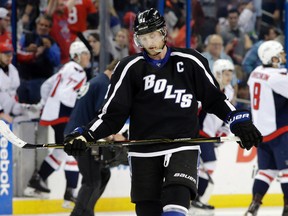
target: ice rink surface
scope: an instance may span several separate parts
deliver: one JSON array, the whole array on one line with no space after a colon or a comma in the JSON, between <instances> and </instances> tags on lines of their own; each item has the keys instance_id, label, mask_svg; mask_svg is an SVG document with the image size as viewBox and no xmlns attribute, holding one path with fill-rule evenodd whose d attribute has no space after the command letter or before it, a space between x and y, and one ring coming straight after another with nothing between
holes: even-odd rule
<instances>
[{"instance_id":1,"label":"ice rink surface","mask_svg":"<svg viewBox=\"0 0 288 216\"><path fill-rule=\"evenodd\" d=\"M215 212L214 216L243 216L246 210L246 208L224 208L222 209L216 209ZM259 211L257 216L281 216L282 214L282 208L280 207L261 207ZM95 216L136 216L136 214L132 212L113 212L105 213L101 212L99 213L95 212ZM34 215L36 214L30 215L16 215L19 216L69 216L69 213L64 213L62 214L47 214L39 215L41 214Z\"/></svg>"}]
</instances>

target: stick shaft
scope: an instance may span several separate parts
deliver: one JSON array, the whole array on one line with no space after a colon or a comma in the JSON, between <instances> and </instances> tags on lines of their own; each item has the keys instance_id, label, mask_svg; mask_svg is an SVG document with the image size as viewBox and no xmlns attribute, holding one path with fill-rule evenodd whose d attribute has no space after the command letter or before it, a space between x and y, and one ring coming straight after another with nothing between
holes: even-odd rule
<instances>
[{"instance_id":1,"label":"stick shaft","mask_svg":"<svg viewBox=\"0 0 288 216\"><path fill-rule=\"evenodd\" d=\"M192 144L207 143L215 143L230 142L241 141L239 137L213 137L209 138L189 138L169 139L161 139L141 140L136 140L116 141L103 141L89 142L87 143L87 147L100 147L119 146L125 146L146 145L150 145L162 143L188 143ZM64 147L63 144L43 144L43 147L52 148L58 147L59 148Z\"/></svg>"},{"instance_id":2,"label":"stick shaft","mask_svg":"<svg viewBox=\"0 0 288 216\"><path fill-rule=\"evenodd\" d=\"M159 139L141 140L137 140L115 141L103 141L89 142L87 143L87 147L98 147L119 146L126 146L145 145L149 145L163 143L188 143L192 144L207 143L218 143L236 141L242 141L237 137L213 137L209 138L189 138L167 139ZM63 144L50 143L46 144L36 144L28 143L24 141L15 135L4 121L0 120L0 133L8 140L14 145L18 147L28 149L51 148L64 148Z\"/></svg>"}]
</instances>

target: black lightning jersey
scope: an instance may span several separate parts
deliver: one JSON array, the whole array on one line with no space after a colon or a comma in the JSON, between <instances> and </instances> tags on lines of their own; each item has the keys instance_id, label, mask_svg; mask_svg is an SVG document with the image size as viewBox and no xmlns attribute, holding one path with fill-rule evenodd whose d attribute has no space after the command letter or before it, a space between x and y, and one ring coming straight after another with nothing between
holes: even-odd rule
<instances>
[{"instance_id":1,"label":"black lightning jersey","mask_svg":"<svg viewBox=\"0 0 288 216\"><path fill-rule=\"evenodd\" d=\"M122 127L129 116L130 118L130 139L135 140L165 138L179 138L196 137L198 133L198 120L197 113L198 105L197 101L201 101L203 109L216 115L223 121L231 111L235 109L233 105L228 101L225 95L219 89L214 78L209 69L208 62L201 54L192 49L172 48L168 48L167 54L164 60L156 63L141 53L122 59L115 69L112 77L107 100L102 109L102 113L94 121L89 124L90 129L93 133L96 139L102 138L119 131Z\"/></svg>"}]
</instances>

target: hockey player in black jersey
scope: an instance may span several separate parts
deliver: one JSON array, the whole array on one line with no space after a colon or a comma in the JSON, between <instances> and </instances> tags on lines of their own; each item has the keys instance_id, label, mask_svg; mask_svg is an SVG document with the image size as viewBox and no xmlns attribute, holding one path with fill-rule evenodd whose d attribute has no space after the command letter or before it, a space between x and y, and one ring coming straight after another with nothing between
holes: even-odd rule
<instances>
[{"instance_id":1,"label":"hockey player in black jersey","mask_svg":"<svg viewBox=\"0 0 288 216\"><path fill-rule=\"evenodd\" d=\"M262 136L252 122L250 112L243 110L236 110L223 93L219 90L217 82L211 73L206 59L196 51L192 49L173 48L166 45L167 32L164 19L155 8L137 14L134 25L134 40L137 45L142 48L144 52L123 58L116 67L112 76L111 83L108 93L106 102L97 118L84 127L78 127L70 134L66 136L64 149L68 155L78 155L86 150L85 142L97 140L118 132L130 116L130 140L137 140L163 138L174 138L197 137L198 132L197 101L201 101L203 109L210 113L213 113L223 120L230 124L231 131L242 139L241 147L248 150L261 142ZM137 216L183 216L187 214L191 199L195 198L197 191L197 170L199 151L199 146L191 145L182 140L178 143L162 143L151 145L134 145L130 147L128 152L131 174L131 200L135 205Z\"/></svg>"}]
</instances>

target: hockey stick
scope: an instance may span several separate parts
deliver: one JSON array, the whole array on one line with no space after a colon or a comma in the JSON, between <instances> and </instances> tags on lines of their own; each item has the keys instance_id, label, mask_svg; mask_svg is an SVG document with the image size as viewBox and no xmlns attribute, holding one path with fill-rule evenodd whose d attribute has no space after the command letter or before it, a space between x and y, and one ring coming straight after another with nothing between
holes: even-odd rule
<instances>
[{"instance_id":1,"label":"hockey stick","mask_svg":"<svg viewBox=\"0 0 288 216\"><path fill-rule=\"evenodd\" d=\"M141 145L145 145L161 143L173 143L182 142L194 144L201 143L214 143L229 142L236 141L241 142L240 138L235 136L236 137L222 137L200 138L189 138L167 139L160 139L140 140L136 140L114 141L105 141L87 142L87 147L92 147L96 146L98 147L119 146L126 146ZM14 145L18 147L27 149L50 148L64 148L64 144L52 144L54 143L46 144L34 144L28 143L24 141L15 135L4 121L0 120L0 133L9 141Z\"/></svg>"}]
</instances>

